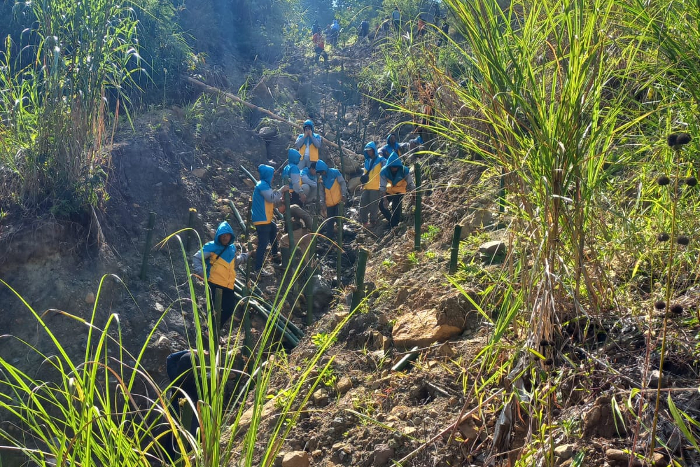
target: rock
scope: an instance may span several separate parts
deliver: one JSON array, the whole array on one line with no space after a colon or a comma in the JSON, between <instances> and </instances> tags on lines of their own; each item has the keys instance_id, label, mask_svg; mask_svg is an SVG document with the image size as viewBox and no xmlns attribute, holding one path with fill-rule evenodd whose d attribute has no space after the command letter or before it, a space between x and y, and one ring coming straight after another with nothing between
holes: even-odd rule
<instances>
[{"instance_id":1,"label":"rock","mask_svg":"<svg viewBox=\"0 0 700 467\"><path fill-rule=\"evenodd\" d=\"M622 437L627 436L626 424L621 420L616 420L613 410L610 396L600 396L595 402L593 407L583 416L583 437L594 437L613 438L617 436Z\"/></svg>"},{"instance_id":2,"label":"rock","mask_svg":"<svg viewBox=\"0 0 700 467\"><path fill-rule=\"evenodd\" d=\"M490 258L499 255L505 255L507 248L505 242L501 241L493 241L482 244L479 248L479 252L484 255Z\"/></svg>"},{"instance_id":3,"label":"rock","mask_svg":"<svg viewBox=\"0 0 700 467\"><path fill-rule=\"evenodd\" d=\"M337 327L340 323L348 317L349 313L347 312L337 312L332 315L332 323L333 327Z\"/></svg>"},{"instance_id":4,"label":"rock","mask_svg":"<svg viewBox=\"0 0 700 467\"><path fill-rule=\"evenodd\" d=\"M468 418L466 421L461 424L458 428L461 434L463 439L467 441L472 441L476 440L479 434L478 429L476 426L475 422L472 418Z\"/></svg>"},{"instance_id":5,"label":"rock","mask_svg":"<svg viewBox=\"0 0 700 467\"><path fill-rule=\"evenodd\" d=\"M309 467L310 463L310 459L308 453L304 451L294 451L288 453L284 455L282 462L282 467Z\"/></svg>"},{"instance_id":6,"label":"rock","mask_svg":"<svg viewBox=\"0 0 700 467\"><path fill-rule=\"evenodd\" d=\"M198 178L203 179L206 173L206 169L204 168L200 168L192 170L192 174Z\"/></svg>"},{"instance_id":7,"label":"rock","mask_svg":"<svg viewBox=\"0 0 700 467\"><path fill-rule=\"evenodd\" d=\"M348 192L352 193L361 185L360 178L361 177L352 177L354 178L350 178L347 184Z\"/></svg>"},{"instance_id":8,"label":"rock","mask_svg":"<svg viewBox=\"0 0 700 467\"><path fill-rule=\"evenodd\" d=\"M270 139L274 137L278 134L278 129L275 127L263 127L258 131L258 135L264 139Z\"/></svg>"},{"instance_id":9,"label":"rock","mask_svg":"<svg viewBox=\"0 0 700 467\"><path fill-rule=\"evenodd\" d=\"M86 303L91 305L95 303L95 295L93 292L89 292L86 294L85 301Z\"/></svg>"},{"instance_id":10,"label":"rock","mask_svg":"<svg viewBox=\"0 0 700 467\"><path fill-rule=\"evenodd\" d=\"M384 344L385 338L380 332L375 330L376 331L370 331L369 340L368 345L369 343L369 348L376 350L384 350Z\"/></svg>"},{"instance_id":11,"label":"rock","mask_svg":"<svg viewBox=\"0 0 700 467\"><path fill-rule=\"evenodd\" d=\"M328 392L324 389L322 388L315 391L312 396L312 399L315 405L321 407L326 406L328 403Z\"/></svg>"},{"instance_id":12,"label":"rock","mask_svg":"<svg viewBox=\"0 0 700 467\"><path fill-rule=\"evenodd\" d=\"M318 313L325 310L333 299L333 291L329 284L319 275L315 275L312 280L313 285L312 285L314 297L314 313Z\"/></svg>"},{"instance_id":13,"label":"rock","mask_svg":"<svg viewBox=\"0 0 700 467\"><path fill-rule=\"evenodd\" d=\"M332 445L331 452L331 460L336 461L343 462L351 457L351 453L355 450L353 447L347 444L338 442Z\"/></svg>"},{"instance_id":14,"label":"rock","mask_svg":"<svg viewBox=\"0 0 700 467\"><path fill-rule=\"evenodd\" d=\"M374 460L373 465L376 467L382 467L388 464L390 460L394 455L395 453L394 449L387 444L380 444L375 446L374 451Z\"/></svg>"},{"instance_id":15,"label":"rock","mask_svg":"<svg viewBox=\"0 0 700 467\"><path fill-rule=\"evenodd\" d=\"M480 299L477 292L471 289L466 289L465 293L469 295L469 298L459 291L453 290L440 297L437 307L439 312L438 319L438 324L446 324L458 327L463 331L467 329L474 329L481 325L481 318L472 302L479 303Z\"/></svg>"},{"instance_id":16,"label":"rock","mask_svg":"<svg viewBox=\"0 0 700 467\"><path fill-rule=\"evenodd\" d=\"M555 458L560 461L564 461L572 457L574 450L574 444L567 444L565 445L557 446L554 450Z\"/></svg>"},{"instance_id":17,"label":"rock","mask_svg":"<svg viewBox=\"0 0 700 467\"><path fill-rule=\"evenodd\" d=\"M437 355L443 357L451 358L455 356L455 353L452 347L449 343L444 343L444 344L440 346L437 350Z\"/></svg>"},{"instance_id":18,"label":"rock","mask_svg":"<svg viewBox=\"0 0 700 467\"><path fill-rule=\"evenodd\" d=\"M649 377L648 388L658 388L660 374L659 370L654 370L650 373ZM664 374L661 378L661 388L666 388L670 386L668 376Z\"/></svg>"},{"instance_id":19,"label":"rock","mask_svg":"<svg viewBox=\"0 0 700 467\"><path fill-rule=\"evenodd\" d=\"M414 313L406 313L398 318L393 328L392 335L394 346L401 347L426 346L436 342L443 342L457 336L463 332L463 328L453 324L441 323L439 319L440 314L437 309L419 311Z\"/></svg>"},{"instance_id":20,"label":"rock","mask_svg":"<svg viewBox=\"0 0 700 467\"><path fill-rule=\"evenodd\" d=\"M405 436L409 437L413 437L416 433L417 432L417 428L408 426L403 428L402 432Z\"/></svg>"},{"instance_id":21,"label":"rock","mask_svg":"<svg viewBox=\"0 0 700 467\"><path fill-rule=\"evenodd\" d=\"M170 350L170 341L166 336L162 335L158 339L155 344L158 348Z\"/></svg>"},{"instance_id":22,"label":"rock","mask_svg":"<svg viewBox=\"0 0 700 467\"><path fill-rule=\"evenodd\" d=\"M630 462L630 455L624 451L617 449L610 448L605 451L606 457L610 464L612 464L628 466ZM643 462L639 459L633 456L631 464L634 467L643 467Z\"/></svg>"},{"instance_id":23,"label":"rock","mask_svg":"<svg viewBox=\"0 0 700 467\"><path fill-rule=\"evenodd\" d=\"M239 434L243 434L247 431L250 426L254 412L255 407L252 406L242 414L239 423L238 430L235 435ZM275 412L275 408L276 398L273 398L266 403L263 407L260 415L260 419L264 420L271 416Z\"/></svg>"},{"instance_id":24,"label":"rock","mask_svg":"<svg viewBox=\"0 0 700 467\"><path fill-rule=\"evenodd\" d=\"M663 453L658 452L654 452L653 456L652 457L654 467L666 467L669 465L669 461L666 458Z\"/></svg>"},{"instance_id":25,"label":"rock","mask_svg":"<svg viewBox=\"0 0 700 467\"><path fill-rule=\"evenodd\" d=\"M398 308L398 307L406 302L406 300L410 294L410 291L408 287L402 287L400 286L396 295L396 297L394 303L394 307Z\"/></svg>"},{"instance_id":26,"label":"rock","mask_svg":"<svg viewBox=\"0 0 700 467\"><path fill-rule=\"evenodd\" d=\"M337 391L341 394L343 394L349 391L353 386L352 382L350 378L346 376L343 376L337 383Z\"/></svg>"}]
</instances>

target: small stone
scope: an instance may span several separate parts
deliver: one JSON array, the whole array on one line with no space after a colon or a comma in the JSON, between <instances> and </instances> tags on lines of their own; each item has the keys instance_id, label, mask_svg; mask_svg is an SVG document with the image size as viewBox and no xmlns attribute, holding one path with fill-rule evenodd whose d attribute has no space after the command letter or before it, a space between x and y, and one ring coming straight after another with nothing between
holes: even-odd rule
<instances>
[{"instance_id":1,"label":"small stone","mask_svg":"<svg viewBox=\"0 0 700 467\"><path fill-rule=\"evenodd\" d=\"M88 304L94 304L95 302L95 295L93 292L89 292L86 294L85 301Z\"/></svg>"},{"instance_id":2,"label":"small stone","mask_svg":"<svg viewBox=\"0 0 700 467\"><path fill-rule=\"evenodd\" d=\"M505 242L501 241L493 241L482 244L479 248L479 252L484 255L489 257L493 257L497 255L502 255L506 253L507 248Z\"/></svg>"},{"instance_id":3,"label":"small stone","mask_svg":"<svg viewBox=\"0 0 700 467\"><path fill-rule=\"evenodd\" d=\"M395 450L387 444L380 444L375 446L374 451L374 467L382 467L388 464L390 460L395 454Z\"/></svg>"},{"instance_id":4,"label":"small stone","mask_svg":"<svg viewBox=\"0 0 700 467\"><path fill-rule=\"evenodd\" d=\"M158 348L165 349L170 349L170 341L165 335L159 337L156 343L156 347Z\"/></svg>"},{"instance_id":5,"label":"small stone","mask_svg":"<svg viewBox=\"0 0 700 467\"><path fill-rule=\"evenodd\" d=\"M572 457L574 450L574 444L567 444L565 445L557 446L554 450L555 457L559 460L562 461L566 460Z\"/></svg>"},{"instance_id":6,"label":"small stone","mask_svg":"<svg viewBox=\"0 0 700 467\"><path fill-rule=\"evenodd\" d=\"M656 467L666 467L669 465L669 461L666 458L663 453L658 452L654 452L653 456L652 457L653 466Z\"/></svg>"},{"instance_id":7,"label":"small stone","mask_svg":"<svg viewBox=\"0 0 700 467\"><path fill-rule=\"evenodd\" d=\"M202 168L200 168L192 170L192 174L198 178L202 179L205 175L206 173L206 169Z\"/></svg>"},{"instance_id":8,"label":"small stone","mask_svg":"<svg viewBox=\"0 0 700 467\"><path fill-rule=\"evenodd\" d=\"M332 315L332 317L333 327L337 327L340 323L348 317L349 313L347 312L337 312Z\"/></svg>"},{"instance_id":9,"label":"small stone","mask_svg":"<svg viewBox=\"0 0 700 467\"><path fill-rule=\"evenodd\" d=\"M606 450L605 454L607 459L611 461L620 462L625 462L630 458L624 451L610 448Z\"/></svg>"},{"instance_id":10,"label":"small stone","mask_svg":"<svg viewBox=\"0 0 700 467\"><path fill-rule=\"evenodd\" d=\"M321 407L326 406L328 403L328 392L324 389L322 388L315 391L312 396L312 399L315 405Z\"/></svg>"},{"instance_id":11,"label":"small stone","mask_svg":"<svg viewBox=\"0 0 700 467\"><path fill-rule=\"evenodd\" d=\"M353 387L352 382L350 378L346 376L344 376L338 381L337 386L337 391L341 394L343 394L349 391Z\"/></svg>"},{"instance_id":12,"label":"small stone","mask_svg":"<svg viewBox=\"0 0 700 467\"><path fill-rule=\"evenodd\" d=\"M284 455L282 462L282 467L309 467L310 461L308 453L304 451L294 451L288 453Z\"/></svg>"},{"instance_id":13,"label":"small stone","mask_svg":"<svg viewBox=\"0 0 700 467\"><path fill-rule=\"evenodd\" d=\"M660 374L658 370L653 370L649 375L649 379L648 388L658 388ZM661 378L661 388L667 388L669 385L669 378L664 374Z\"/></svg>"},{"instance_id":14,"label":"small stone","mask_svg":"<svg viewBox=\"0 0 700 467\"><path fill-rule=\"evenodd\" d=\"M409 427L406 427L402 430L404 435L407 436L413 436L416 434L417 430L415 427Z\"/></svg>"}]
</instances>

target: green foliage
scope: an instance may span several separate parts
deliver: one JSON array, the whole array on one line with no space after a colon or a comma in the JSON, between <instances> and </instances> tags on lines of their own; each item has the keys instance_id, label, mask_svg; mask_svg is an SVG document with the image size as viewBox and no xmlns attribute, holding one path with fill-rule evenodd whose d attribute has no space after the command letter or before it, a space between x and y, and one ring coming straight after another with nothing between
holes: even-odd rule
<instances>
[{"instance_id":1,"label":"green foliage","mask_svg":"<svg viewBox=\"0 0 700 467\"><path fill-rule=\"evenodd\" d=\"M421 234L421 241L427 244L432 243L435 238L439 233L441 229L437 226L433 225L429 225L428 227L427 225L427 231L426 231Z\"/></svg>"},{"instance_id":2,"label":"green foliage","mask_svg":"<svg viewBox=\"0 0 700 467\"><path fill-rule=\"evenodd\" d=\"M313 344L318 348L322 348L331 345L335 342L335 336L331 335L327 333L318 333L313 335L311 339Z\"/></svg>"}]
</instances>

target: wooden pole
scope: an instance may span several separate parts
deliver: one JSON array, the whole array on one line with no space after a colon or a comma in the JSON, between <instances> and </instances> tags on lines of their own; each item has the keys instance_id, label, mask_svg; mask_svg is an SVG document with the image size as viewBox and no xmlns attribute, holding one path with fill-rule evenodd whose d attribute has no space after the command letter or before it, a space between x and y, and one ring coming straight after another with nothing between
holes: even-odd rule
<instances>
[{"instance_id":1,"label":"wooden pole","mask_svg":"<svg viewBox=\"0 0 700 467\"><path fill-rule=\"evenodd\" d=\"M156 212L150 212L148 221L146 243L145 241L144 251L141 269L140 274L140 280L146 280L148 262L149 254L151 249L151 245L155 223Z\"/></svg>"}]
</instances>

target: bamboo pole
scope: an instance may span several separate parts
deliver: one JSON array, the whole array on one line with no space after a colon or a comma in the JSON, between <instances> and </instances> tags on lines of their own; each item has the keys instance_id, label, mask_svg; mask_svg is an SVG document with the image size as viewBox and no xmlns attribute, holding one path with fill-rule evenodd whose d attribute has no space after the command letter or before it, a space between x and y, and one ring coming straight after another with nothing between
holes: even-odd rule
<instances>
[{"instance_id":1,"label":"bamboo pole","mask_svg":"<svg viewBox=\"0 0 700 467\"><path fill-rule=\"evenodd\" d=\"M459 246L461 235L462 226L458 224L454 226L454 230L452 242L451 247L451 256L449 266L449 274L455 274L457 270L458 257L459 251Z\"/></svg>"},{"instance_id":2,"label":"bamboo pole","mask_svg":"<svg viewBox=\"0 0 700 467\"><path fill-rule=\"evenodd\" d=\"M154 212L150 212L147 227L147 235L145 244L143 257L141 269L140 274L140 279L145 281L147 273L148 259L151 248L151 244L154 230L156 213Z\"/></svg>"},{"instance_id":3,"label":"bamboo pole","mask_svg":"<svg viewBox=\"0 0 700 467\"><path fill-rule=\"evenodd\" d=\"M416 189L415 200L414 220L415 224L414 228L415 230L414 249L418 252L421 248L421 238L422 216L422 194L421 189L422 177L420 164L416 162L414 166L415 180Z\"/></svg>"},{"instance_id":4,"label":"bamboo pole","mask_svg":"<svg viewBox=\"0 0 700 467\"><path fill-rule=\"evenodd\" d=\"M196 215L196 209L191 207L189 210L188 222L187 226L189 229L193 229ZM191 241L193 235L193 231L189 230L187 234L186 242L185 247L185 251L188 252L190 251Z\"/></svg>"},{"instance_id":5,"label":"bamboo pole","mask_svg":"<svg viewBox=\"0 0 700 467\"><path fill-rule=\"evenodd\" d=\"M393 371L402 371L408 364L410 362L416 359L419 353L419 348L420 347L416 346L411 349L411 351L407 354L395 365L390 369Z\"/></svg>"},{"instance_id":6,"label":"bamboo pole","mask_svg":"<svg viewBox=\"0 0 700 467\"><path fill-rule=\"evenodd\" d=\"M232 200L229 200L228 203L235 217L243 235L245 235L247 231L246 223L244 221L240 213L235 205Z\"/></svg>"},{"instance_id":7,"label":"bamboo pole","mask_svg":"<svg viewBox=\"0 0 700 467\"><path fill-rule=\"evenodd\" d=\"M307 278L306 293L307 311L306 322L307 326L313 325L313 303L314 299L313 286L313 279L315 271L315 267L312 267L315 261L316 249L316 239L318 227L318 220L314 216L312 226L312 237L308 252L309 260L307 263Z\"/></svg>"},{"instance_id":8,"label":"bamboo pole","mask_svg":"<svg viewBox=\"0 0 700 467\"><path fill-rule=\"evenodd\" d=\"M292 218L291 220L290 196L289 192L285 192L284 194L285 214L284 212L285 223L287 228L287 232L289 241L289 247L292 252L295 250L295 246L293 229Z\"/></svg>"},{"instance_id":9,"label":"bamboo pole","mask_svg":"<svg viewBox=\"0 0 700 467\"><path fill-rule=\"evenodd\" d=\"M214 323L214 329L209 331L213 332L215 350L219 348L219 337L221 325L222 305L222 301L223 293L222 289L217 287L215 291L214 310L213 309L214 314L213 319Z\"/></svg>"},{"instance_id":10,"label":"bamboo pole","mask_svg":"<svg viewBox=\"0 0 700 467\"><path fill-rule=\"evenodd\" d=\"M337 269L337 273L338 287L341 287L342 281L341 282L342 274L342 266L343 244L343 227L344 207L344 203L341 201L338 206L338 221L337 219L338 232L337 236L338 242Z\"/></svg>"},{"instance_id":11,"label":"bamboo pole","mask_svg":"<svg viewBox=\"0 0 700 467\"><path fill-rule=\"evenodd\" d=\"M243 313L244 343L244 350L243 352L246 357L250 357L252 353L253 342L250 315L248 311L248 307L243 307ZM247 250L249 254L252 251L251 230L250 226L252 222L252 198L249 204L244 231L247 244ZM245 273L245 286L242 291L244 296L250 296L251 293L250 288L251 263L250 259L246 262Z\"/></svg>"},{"instance_id":12,"label":"bamboo pole","mask_svg":"<svg viewBox=\"0 0 700 467\"><path fill-rule=\"evenodd\" d=\"M365 296L364 289L364 279L367 261L369 253L367 249L362 248L359 252L359 256L357 269L356 276L356 289L353 295L352 299L351 312L355 310L359 305Z\"/></svg>"},{"instance_id":13,"label":"bamboo pole","mask_svg":"<svg viewBox=\"0 0 700 467\"><path fill-rule=\"evenodd\" d=\"M258 111L267 115L273 119L284 123L303 132L303 126L288 120L268 110L247 102L232 94L214 87L208 85L200 81L190 77L185 76L184 79L188 82L201 88L205 91L214 94L220 94L238 103L242 104L251 109ZM340 150L340 148L333 142L320 135L323 141L333 147ZM358 157L359 155L346 148L342 149L350 156Z\"/></svg>"}]
</instances>

